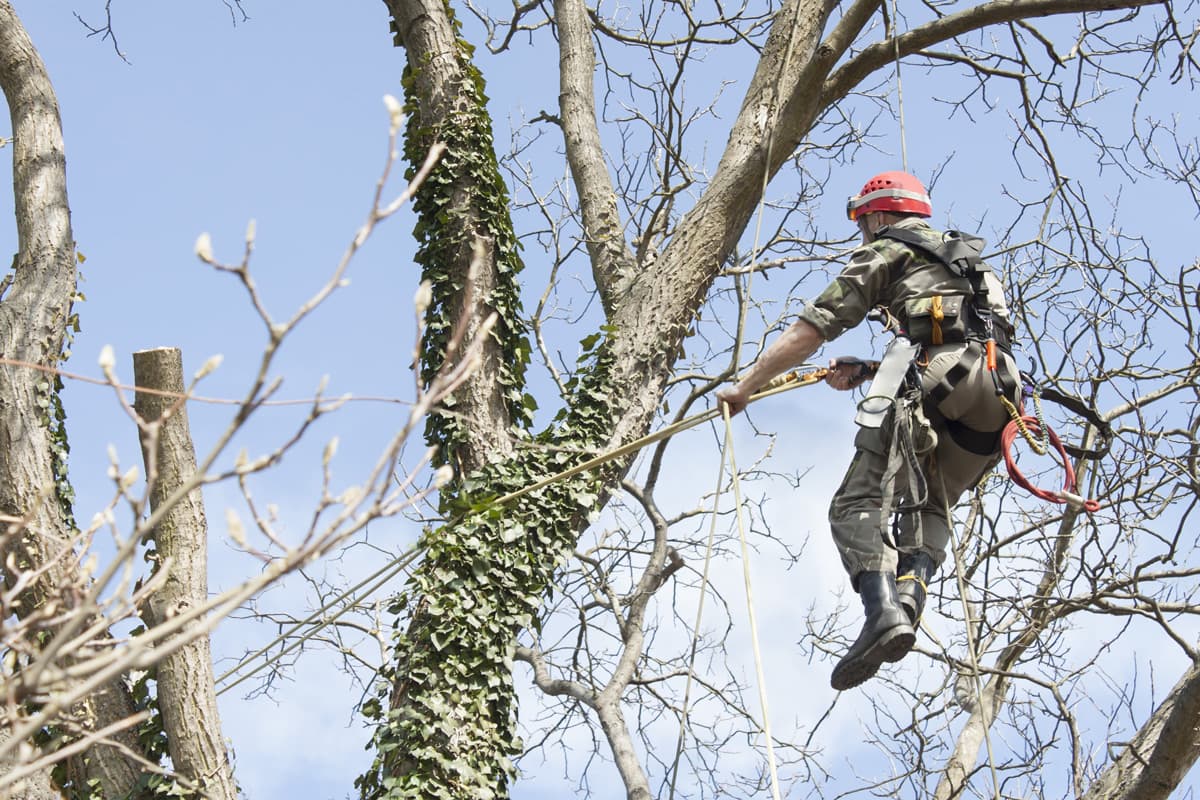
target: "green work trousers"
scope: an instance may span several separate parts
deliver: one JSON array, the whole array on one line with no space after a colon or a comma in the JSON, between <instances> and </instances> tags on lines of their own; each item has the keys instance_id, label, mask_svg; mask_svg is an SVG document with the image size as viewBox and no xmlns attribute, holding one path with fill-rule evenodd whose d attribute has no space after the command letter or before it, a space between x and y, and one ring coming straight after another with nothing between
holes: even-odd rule
<instances>
[{"instance_id":1,"label":"green work trousers","mask_svg":"<svg viewBox=\"0 0 1200 800\"><path fill-rule=\"evenodd\" d=\"M838 491L833 496L828 514L833 537L845 568L856 590L860 571L895 571L902 554L924 551L939 565L944 561L951 534L947 511L999 462L999 449L982 456L956 444L946 426L949 419L978 431L999 431L1010 416L997 394L992 376L981 357L937 408L928 410L928 420L937 437L937 445L919 458L926 488L925 502L901 515L893 531L892 508L884 509L884 480L889 461L889 453L896 428L893 411L879 428L860 428L855 440L855 454ZM923 385L927 391L960 359L963 344L930 349L927 364L921 371ZM912 506L917 488L909 470L899 470L893 492L897 502ZM1003 355L997 368L1008 371L1014 385L1019 385L1019 375L1011 357Z\"/></svg>"}]
</instances>

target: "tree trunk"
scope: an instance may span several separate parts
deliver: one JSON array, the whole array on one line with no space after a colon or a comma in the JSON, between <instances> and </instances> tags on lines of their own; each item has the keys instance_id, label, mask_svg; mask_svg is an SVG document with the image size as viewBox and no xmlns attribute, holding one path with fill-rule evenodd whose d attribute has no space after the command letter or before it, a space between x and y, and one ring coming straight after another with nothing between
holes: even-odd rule
<instances>
[{"instance_id":1,"label":"tree trunk","mask_svg":"<svg viewBox=\"0 0 1200 800\"><path fill-rule=\"evenodd\" d=\"M0 82L9 106L13 135L13 180L18 249L11 288L0 304L0 353L6 358L50 369L59 363L76 289L76 256L67 197L64 149L57 101L43 62L9 1L0 0ZM30 521L5 542L3 558L23 569L51 566L22 597L19 615L29 614L55 596L58 587L70 584L62 562L51 564L54 556L70 549L73 530L70 491L65 482L66 441L62 421L53 417L57 406L56 381L36 369L7 366L0 370L0 505L0 513ZM71 780L98 780L106 796L122 797L136 781L138 768L116 748L100 746L69 761ZM73 711L73 719L85 729L100 729L135 713L124 684L115 682ZM138 749L135 735L127 731L115 737L135 753ZM14 578L6 569L4 579L9 586Z\"/></svg>"},{"instance_id":2,"label":"tree trunk","mask_svg":"<svg viewBox=\"0 0 1200 800\"><path fill-rule=\"evenodd\" d=\"M196 472L196 458L186 412L182 358L178 348L158 348L133 354L135 382L139 388L134 406L143 423L141 437L152 510L169 509L153 532L156 554L156 569L169 569L163 587L152 597L145 615L150 628L189 608L203 604L207 598L207 528L200 489L196 487L180 497L176 496ZM214 800L236 800L237 789L221 733L208 635L200 637L162 660L157 667L158 701L174 770Z\"/></svg>"},{"instance_id":3,"label":"tree trunk","mask_svg":"<svg viewBox=\"0 0 1200 800\"><path fill-rule=\"evenodd\" d=\"M411 623L397 640L388 713L376 731L377 763L359 782L365 797L383 797L414 789L422 796L504 797L513 756L519 752L510 668L515 636L530 622L555 572L594 510L629 465L628 458L508 504L502 512L467 513L429 538L426 558L413 576L403 602L411 604ZM799 90L811 101L791 106L809 118L790 127L806 130L815 111L820 82L797 89L798 71L789 55L814 52L824 21L822 6L812 0L793 0L780 12L726 151L720 171L696 208L687 215L656 268L639 273L630 292L611 291L613 317L609 337L578 372L566 415L545 436L546 448L534 448L514 457L508 425L501 426L493 403L469 401L458 405L451 445L458 464L480 468L470 481L496 495L520 489L563 468L582 454L604 451L642 435L651 424L687 328L753 212L766 174L787 159L789 145L767 152L780 92ZM445 4L437 0L388 0L397 33L406 49L416 106L414 130L426 137L431 128L455 136L451 113L482 101L478 83L463 80L472 73ZM441 224L448 206L476 207L463 195L496 191L488 181L469 174L461 182L429 180L421 192L443 192L428 225ZM437 291L464 271L452 248L441 248L435 260L422 262ZM511 392L510 380L486 359L470 380L477 386ZM604 185L585 187L598 220L605 218ZM625 277L600 270L597 279L616 289ZM427 353L426 370L440 366L441 352ZM457 154L452 146L442 163L453 163ZM620 271L624 259L613 258L609 267ZM485 294L475 294L475 306L488 302ZM492 230L511 221L492 219ZM484 275L485 288L497 283Z\"/></svg>"},{"instance_id":4,"label":"tree trunk","mask_svg":"<svg viewBox=\"0 0 1200 800\"><path fill-rule=\"evenodd\" d=\"M614 761L626 790L628 800L651 800L652 796L647 778L633 744L620 704L620 693L605 693L599 697L595 707L600 724L611 749Z\"/></svg>"},{"instance_id":5,"label":"tree trunk","mask_svg":"<svg viewBox=\"0 0 1200 800\"><path fill-rule=\"evenodd\" d=\"M1186 672L1116 760L1089 787L1079 800L1168 800L1200 756L1200 738L1196 735L1200 724L1200 664L1196 664Z\"/></svg>"},{"instance_id":6,"label":"tree trunk","mask_svg":"<svg viewBox=\"0 0 1200 800\"><path fill-rule=\"evenodd\" d=\"M53 787L47 770L33 774L13 786L0 789L0 796L7 800L61 800L61 796ZM13 768L20 765L11 759L0 758L0 780ZM7 731L0 730L0 745L8 739Z\"/></svg>"},{"instance_id":7,"label":"tree trunk","mask_svg":"<svg viewBox=\"0 0 1200 800\"><path fill-rule=\"evenodd\" d=\"M516 273L522 269L508 217L508 198L496 164L491 127L469 60L463 54L447 6L440 0L387 0L397 38L409 53L407 76L421 102L407 105L411 116L406 137L406 155L419 164L434 144L445 144L446 152L414 200L427 222L418 235L418 263L437 265L439 276L429 276L433 285L433 301L427 312L422 377L428 382L450 355L449 338L458 332L473 340L492 312L498 313L497 327L480 349L481 364L446 403L452 413L431 416L429 437L444 447L440 459L451 463L460 475L470 474L484 464L508 457L513 453L512 425L528 418L522 407L525 357L502 346L524 335Z\"/></svg>"}]
</instances>

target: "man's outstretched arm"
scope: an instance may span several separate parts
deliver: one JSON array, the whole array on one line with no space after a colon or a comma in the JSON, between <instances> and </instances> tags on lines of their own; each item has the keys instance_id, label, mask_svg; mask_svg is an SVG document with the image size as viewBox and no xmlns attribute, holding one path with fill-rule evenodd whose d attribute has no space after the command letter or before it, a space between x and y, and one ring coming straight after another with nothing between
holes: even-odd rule
<instances>
[{"instance_id":1,"label":"man's outstretched arm","mask_svg":"<svg viewBox=\"0 0 1200 800\"><path fill-rule=\"evenodd\" d=\"M824 343L824 339L816 327L801 318L783 332L763 353L736 384L717 392L718 400L728 405L731 414L737 414L745 408L751 396L777 376L807 361Z\"/></svg>"}]
</instances>

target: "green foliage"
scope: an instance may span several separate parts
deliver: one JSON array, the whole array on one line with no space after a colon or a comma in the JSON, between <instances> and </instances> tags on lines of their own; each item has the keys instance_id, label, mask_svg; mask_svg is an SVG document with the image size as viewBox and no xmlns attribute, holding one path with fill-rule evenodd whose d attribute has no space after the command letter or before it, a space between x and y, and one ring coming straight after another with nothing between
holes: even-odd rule
<instances>
[{"instance_id":1,"label":"green foliage","mask_svg":"<svg viewBox=\"0 0 1200 800\"><path fill-rule=\"evenodd\" d=\"M537 612L558 568L573 550L580 521L598 506L604 480L588 473L551 485L499 507L492 500L573 466L603 445L612 424L609 349L603 345L580 368L570 385L571 401L549 432L543 433L523 457L486 467L463 482L461 492L444 503L456 519L425 537L426 558L388 610L405 616L394 624L392 665L381 672L378 697L364 704L363 712L374 724L375 763L355 784L369 800L504 798L513 770L511 758L523 750L516 732L516 705L511 677L513 645L520 630L538 623Z\"/></svg>"},{"instance_id":2,"label":"green foliage","mask_svg":"<svg viewBox=\"0 0 1200 800\"><path fill-rule=\"evenodd\" d=\"M68 469L69 444L66 427L66 414L60 395L64 387L61 376L57 372L37 383L35 401L39 409L39 421L47 430L50 443L51 468L54 477L58 507L63 520L70 527L76 527L73 511L75 495L69 480ZM73 310L73 304L87 299L81 292L75 292L66 313L63 341L56 365L63 364L69 359L75 335L81 331L79 314ZM76 264L82 264L85 258L80 252L76 254ZM83 279L81 273L77 272L76 284Z\"/></svg>"},{"instance_id":3,"label":"green foliage","mask_svg":"<svg viewBox=\"0 0 1200 800\"><path fill-rule=\"evenodd\" d=\"M496 159L490 116L487 111L483 76L470 61L473 48L459 36L457 43L462 82L458 96L465 98L436 123L423 118L416 95L417 73L408 66L403 81L408 119L404 150L409 166L406 176L411 179L434 143L445 143L446 151L413 199L418 221L413 232L418 245L415 258L432 287L432 301L426 312L421 377L428 384L442 366L458 311L474 244L481 237L490 244L497 282L484 301L499 317L491 335L500 349L499 389L513 425L528 429L536 405L524 390L526 369L530 356L527 326L523 319L517 275L524 268L509 213L509 196ZM425 434L429 443L439 445L438 463L444 463L465 434L453 415L431 415ZM444 402L452 410L453 399Z\"/></svg>"},{"instance_id":4,"label":"green foliage","mask_svg":"<svg viewBox=\"0 0 1200 800\"><path fill-rule=\"evenodd\" d=\"M593 472L554 484L499 507L494 500L577 464L604 446L613 425L608 331L588 336L579 368L568 386L568 404L548 431L536 437L512 460L487 465L441 491L441 508L451 522L424 535L425 558L388 609L394 615L392 660L380 673L377 693L361 709L374 726L374 763L355 785L370 800L432 799L485 800L504 798L514 769L511 759L523 749L516 731L516 703L511 676L514 645L520 630L538 623L536 614L558 568L573 550L579 525L598 507L604 480ZM409 126L404 143L410 178L434 142L445 142L448 150L415 197L417 258L432 289L422 359L422 378L428 383L442 366L462 296L475 238L481 234L490 240L497 284L483 300L500 318L491 335L500 353L499 390L513 425L528 429L536 404L523 388L530 353L527 327L521 316L517 275L522 267L508 209L508 196L495 157L482 76L470 63L472 47L459 38L457 53L464 82L455 105L438 127L423 118L418 100L419 66L410 65L404 79ZM434 415L427 426L427 439L438 446L443 464L465 443L466 429L451 415Z\"/></svg>"}]
</instances>

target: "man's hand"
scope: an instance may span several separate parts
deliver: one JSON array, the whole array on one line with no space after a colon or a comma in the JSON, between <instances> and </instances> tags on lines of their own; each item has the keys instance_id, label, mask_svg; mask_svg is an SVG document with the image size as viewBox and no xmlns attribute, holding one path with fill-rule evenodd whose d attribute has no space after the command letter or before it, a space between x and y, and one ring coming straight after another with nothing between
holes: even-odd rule
<instances>
[{"instance_id":1,"label":"man's hand","mask_svg":"<svg viewBox=\"0 0 1200 800\"><path fill-rule=\"evenodd\" d=\"M878 362L864 360L856 357L847 356L833 359L829 361L829 371L826 376L827 384L837 390L844 391L856 388L872 377L879 366Z\"/></svg>"},{"instance_id":2,"label":"man's hand","mask_svg":"<svg viewBox=\"0 0 1200 800\"><path fill-rule=\"evenodd\" d=\"M728 406L729 410L730 416L736 415L746 408L749 402L751 392L744 388L742 383L738 383L733 386L718 390L716 394L718 401Z\"/></svg>"},{"instance_id":3,"label":"man's hand","mask_svg":"<svg viewBox=\"0 0 1200 800\"><path fill-rule=\"evenodd\" d=\"M817 351L824 340L816 327L802 319L798 319L777 338L742 376L740 381L731 387L719 390L716 394L719 402L727 406L732 417L746 408L753 394L770 383L772 379L790 369L803 363Z\"/></svg>"}]
</instances>

